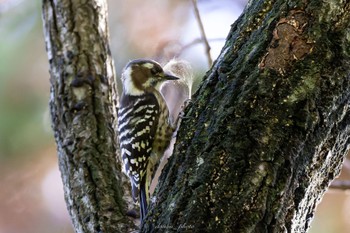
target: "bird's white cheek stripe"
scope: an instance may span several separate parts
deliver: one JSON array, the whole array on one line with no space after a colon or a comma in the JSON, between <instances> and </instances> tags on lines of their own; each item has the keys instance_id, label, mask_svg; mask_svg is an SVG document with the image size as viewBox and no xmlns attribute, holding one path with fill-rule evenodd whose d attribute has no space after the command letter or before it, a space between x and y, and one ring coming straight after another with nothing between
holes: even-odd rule
<instances>
[{"instance_id":1,"label":"bird's white cheek stripe","mask_svg":"<svg viewBox=\"0 0 350 233\"><path fill-rule=\"evenodd\" d=\"M141 89L136 88L132 80L131 75L132 72L131 67L128 67L123 73L123 80L124 78L123 84L124 92L127 94L138 96L144 94L144 91L140 90Z\"/></svg>"}]
</instances>

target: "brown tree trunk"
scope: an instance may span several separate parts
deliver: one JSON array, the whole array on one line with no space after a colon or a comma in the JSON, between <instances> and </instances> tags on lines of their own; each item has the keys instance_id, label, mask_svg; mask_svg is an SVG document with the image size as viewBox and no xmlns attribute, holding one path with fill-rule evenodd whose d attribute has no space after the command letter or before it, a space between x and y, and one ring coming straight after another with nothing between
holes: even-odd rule
<instances>
[{"instance_id":1,"label":"brown tree trunk","mask_svg":"<svg viewBox=\"0 0 350 233\"><path fill-rule=\"evenodd\" d=\"M185 113L173 154L163 171L155 199L141 232L304 232L309 228L316 205L330 182L339 172L343 158L349 146L350 62L350 1L324 1L318 0L300 1L249 1L243 14L233 25L221 54L208 73ZM128 232L136 227L126 216L126 203L123 199L122 176L115 154L118 149L114 135L115 123L116 97L113 66L109 49L105 2L93 0L60 1L44 0L43 9L46 44L50 62L51 84L51 97L50 104L66 201L76 232Z\"/></svg>"},{"instance_id":2,"label":"brown tree trunk","mask_svg":"<svg viewBox=\"0 0 350 233\"><path fill-rule=\"evenodd\" d=\"M53 126L58 152L59 166L62 176L67 206L76 232L126 232L134 228L133 224L125 215L127 209L123 199L121 184L122 176L120 167L116 160L117 145L114 135L114 127L117 96L115 89L115 73L109 47L109 37L107 23L107 1L87 0L65 0L61 1L43 0L43 15L46 44L50 64L51 86L51 93L50 106Z\"/></svg>"}]
</instances>

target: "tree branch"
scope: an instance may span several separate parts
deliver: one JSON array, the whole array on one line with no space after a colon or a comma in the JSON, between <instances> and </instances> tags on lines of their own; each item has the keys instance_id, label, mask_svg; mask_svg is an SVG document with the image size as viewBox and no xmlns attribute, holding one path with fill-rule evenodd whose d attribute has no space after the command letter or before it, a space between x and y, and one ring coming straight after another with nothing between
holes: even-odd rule
<instances>
[{"instance_id":1,"label":"tree branch","mask_svg":"<svg viewBox=\"0 0 350 233\"><path fill-rule=\"evenodd\" d=\"M331 181L339 172L350 143L350 67L349 14L344 14L344 9L350 9L350 2L337 2L329 13L330 3L320 0L304 1L294 0L288 1L276 0L274 1L249 1L245 11L233 25L221 53L186 109L185 115L179 130L173 154L161 175L155 203L150 209L148 217L142 227L142 232L162 232L161 226L175 231L182 227L190 227L192 232L232 232L232 228L237 232L307 232L316 206Z\"/></svg>"},{"instance_id":2,"label":"tree branch","mask_svg":"<svg viewBox=\"0 0 350 233\"><path fill-rule=\"evenodd\" d=\"M201 38L204 43L205 47L206 57L207 55L208 66L211 67L212 63L212 59L210 53L211 48L210 47L208 40L206 36L204 28L200 15L197 4L197 0L192 0L192 3L194 8L195 16L199 26L201 34Z\"/></svg>"},{"instance_id":3,"label":"tree branch","mask_svg":"<svg viewBox=\"0 0 350 233\"><path fill-rule=\"evenodd\" d=\"M43 0L43 16L46 47L50 64L50 72L51 92L50 105L53 128L57 145L59 165L62 176L67 206L70 215L76 232L127 232L134 228L132 221L125 217L126 209L126 204L123 199L122 176L120 167L116 160L116 154L117 146L114 134L117 97L115 87L115 77L113 64L108 43L107 10L107 1L87 0L65 0L61 1Z\"/></svg>"}]
</instances>

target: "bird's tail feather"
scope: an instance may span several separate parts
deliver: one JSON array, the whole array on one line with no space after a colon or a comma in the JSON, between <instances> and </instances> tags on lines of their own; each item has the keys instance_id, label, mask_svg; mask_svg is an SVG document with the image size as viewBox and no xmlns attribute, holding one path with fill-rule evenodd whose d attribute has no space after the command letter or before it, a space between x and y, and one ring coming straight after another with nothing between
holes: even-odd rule
<instances>
[{"instance_id":1,"label":"bird's tail feather","mask_svg":"<svg viewBox=\"0 0 350 233\"><path fill-rule=\"evenodd\" d=\"M142 223L144 219L147 214L148 203L147 196L147 191L144 184L141 184L140 189L139 196L140 194L140 217L141 223Z\"/></svg>"}]
</instances>

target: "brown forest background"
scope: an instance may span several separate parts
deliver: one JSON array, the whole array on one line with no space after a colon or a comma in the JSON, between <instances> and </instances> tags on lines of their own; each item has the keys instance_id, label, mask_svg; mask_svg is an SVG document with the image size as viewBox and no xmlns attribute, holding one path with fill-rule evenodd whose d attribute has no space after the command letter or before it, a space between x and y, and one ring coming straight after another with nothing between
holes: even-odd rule
<instances>
[{"instance_id":1,"label":"brown forest background","mask_svg":"<svg viewBox=\"0 0 350 233\"><path fill-rule=\"evenodd\" d=\"M73 232L64 202L62 186L57 164L56 149L51 129L48 110L49 90L49 81L48 64L42 29L41 0L0 0L0 233L69 233ZM200 34L190 1L161 0L147 1L136 0L130 1L109 1L109 21L111 37L111 49L115 59L116 73L119 75L124 64L131 59L141 57L153 58L163 62L177 55L187 60L192 64L197 77L201 77L208 68L203 45L197 42ZM212 51L211 55L214 61L219 52L230 26L246 5L245 0L202 0L198 2L204 26ZM326 194L317 208L316 215L309 233L343 233L350 232L350 195L345 191L330 189ZM350 179L350 162L346 161L340 179Z\"/></svg>"}]
</instances>

